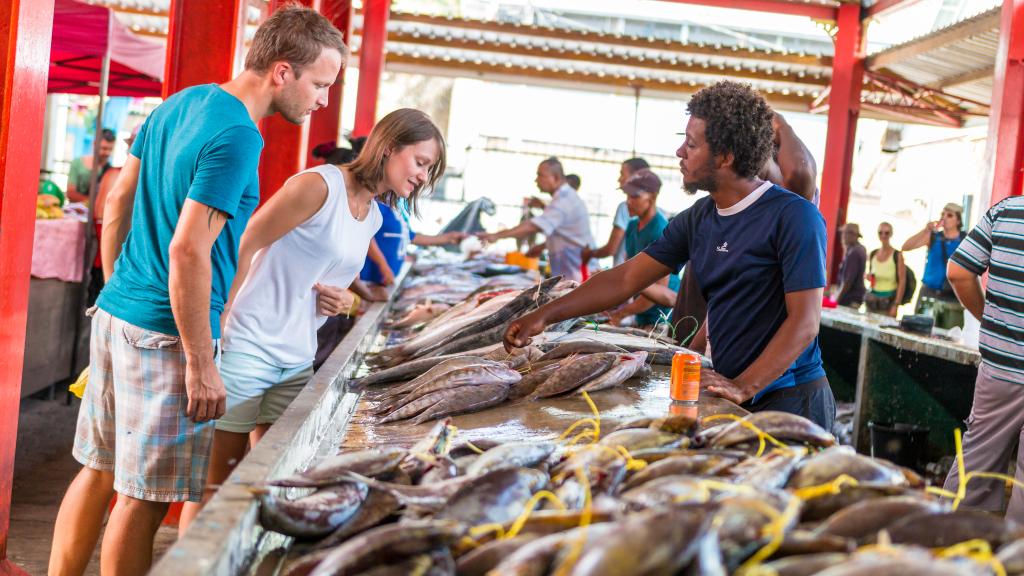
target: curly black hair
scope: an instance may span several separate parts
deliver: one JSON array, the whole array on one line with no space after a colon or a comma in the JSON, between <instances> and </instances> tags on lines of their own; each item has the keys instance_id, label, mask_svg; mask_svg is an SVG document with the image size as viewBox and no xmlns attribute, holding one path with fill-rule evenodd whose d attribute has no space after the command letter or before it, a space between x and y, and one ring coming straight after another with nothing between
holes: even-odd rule
<instances>
[{"instance_id":1,"label":"curly black hair","mask_svg":"<svg viewBox=\"0 0 1024 576\"><path fill-rule=\"evenodd\" d=\"M772 152L774 133L772 125L773 112L763 97L748 85L730 81L722 81L697 92L688 103L688 114L705 122L705 137L713 154L732 153L734 157L733 168L739 177L748 178L756 176Z\"/></svg>"}]
</instances>

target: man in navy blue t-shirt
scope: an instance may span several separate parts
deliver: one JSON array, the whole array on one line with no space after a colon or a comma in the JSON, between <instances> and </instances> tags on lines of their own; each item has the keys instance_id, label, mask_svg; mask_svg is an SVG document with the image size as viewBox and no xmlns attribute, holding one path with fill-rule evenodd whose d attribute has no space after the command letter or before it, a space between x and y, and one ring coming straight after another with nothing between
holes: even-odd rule
<instances>
[{"instance_id":1,"label":"man in navy blue t-shirt","mask_svg":"<svg viewBox=\"0 0 1024 576\"><path fill-rule=\"evenodd\" d=\"M744 405L753 411L780 410L805 416L830 431L835 415L835 402L823 370L817 338L825 276L826 233L823 217L809 200L756 177L772 149L772 112L762 97L745 85L723 81L695 94L688 106L690 116L683 145L676 151L686 189L711 193L672 220L661 239L624 264L595 276L577 290L513 322L505 336L506 347L523 346L547 324L611 308L689 261L708 303L708 333L715 370L702 374L702 385L710 392Z\"/></svg>"}]
</instances>

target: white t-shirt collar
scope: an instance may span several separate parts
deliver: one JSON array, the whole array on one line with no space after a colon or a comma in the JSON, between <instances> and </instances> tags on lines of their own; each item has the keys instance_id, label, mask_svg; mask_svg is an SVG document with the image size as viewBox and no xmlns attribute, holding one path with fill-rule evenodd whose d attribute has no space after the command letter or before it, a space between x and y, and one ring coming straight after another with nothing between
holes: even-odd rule
<instances>
[{"instance_id":1,"label":"white t-shirt collar","mask_svg":"<svg viewBox=\"0 0 1024 576\"><path fill-rule=\"evenodd\" d=\"M753 204L769 189L774 185L769 181L765 181L760 186L734 205L724 209L716 207L717 213L721 216L729 216L738 214Z\"/></svg>"}]
</instances>

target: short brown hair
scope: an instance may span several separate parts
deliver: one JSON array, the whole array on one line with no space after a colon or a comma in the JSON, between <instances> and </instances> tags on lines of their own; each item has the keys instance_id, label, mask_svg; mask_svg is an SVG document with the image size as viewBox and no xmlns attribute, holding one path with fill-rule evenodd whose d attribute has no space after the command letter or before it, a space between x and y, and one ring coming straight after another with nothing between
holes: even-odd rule
<instances>
[{"instance_id":1,"label":"short brown hair","mask_svg":"<svg viewBox=\"0 0 1024 576\"><path fill-rule=\"evenodd\" d=\"M404 108L393 111L380 120L373 128L364 146L356 160L346 165L356 182L373 191L384 178L384 168L389 154L398 151L406 146L429 140L435 140L439 148L438 160L429 170L427 183L413 191L408 200L410 212L417 214L417 200L423 189L433 189L446 169L446 143L440 130L426 113L415 109ZM400 196L393 191L389 190L377 198L391 207L396 207Z\"/></svg>"},{"instance_id":2,"label":"short brown hair","mask_svg":"<svg viewBox=\"0 0 1024 576\"><path fill-rule=\"evenodd\" d=\"M291 66L295 73L296 78L300 76L304 67L314 63L319 57L324 49L334 49L340 53L344 61L350 53L344 42L342 33L325 17L315 10L297 5L286 5L278 10L260 25L254 36L251 47L245 59L245 69L260 73L268 71L274 62L285 61Z\"/></svg>"}]
</instances>

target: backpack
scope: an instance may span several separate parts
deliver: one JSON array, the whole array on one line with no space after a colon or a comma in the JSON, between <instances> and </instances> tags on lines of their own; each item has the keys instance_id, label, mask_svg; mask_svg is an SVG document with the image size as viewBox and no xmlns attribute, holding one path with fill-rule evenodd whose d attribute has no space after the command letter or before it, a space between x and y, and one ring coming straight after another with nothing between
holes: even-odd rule
<instances>
[{"instance_id":1,"label":"backpack","mask_svg":"<svg viewBox=\"0 0 1024 576\"><path fill-rule=\"evenodd\" d=\"M905 266L905 289L899 305L904 305L910 303L917 288L917 281L915 273L909 266ZM879 249L875 249L869 254L868 261L873 275L873 260ZM898 267L898 259L902 258L901 252L894 250L893 260Z\"/></svg>"}]
</instances>

